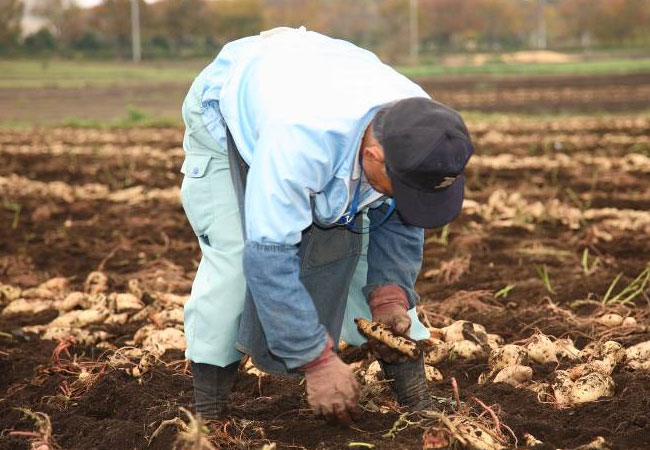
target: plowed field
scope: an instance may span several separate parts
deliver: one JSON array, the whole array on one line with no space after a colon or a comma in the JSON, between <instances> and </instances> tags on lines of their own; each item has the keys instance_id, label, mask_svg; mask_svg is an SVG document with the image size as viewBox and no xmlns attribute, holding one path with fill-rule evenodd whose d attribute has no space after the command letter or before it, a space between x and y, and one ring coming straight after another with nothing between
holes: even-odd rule
<instances>
[{"instance_id":1,"label":"plowed field","mask_svg":"<svg viewBox=\"0 0 650 450\"><path fill-rule=\"evenodd\" d=\"M464 75L425 77L417 77L416 81L434 98L459 110L492 112L547 113L565 112L594 114L616 111L626 112L647 110L650 93L650 74L642 72L629 74L585 75ZM0 120L34 123L60 123L65 119L99 121L123 119L129 108L135 106L152 118L180 120L180 106L192 81L190 77L173 82L153 82L144 86L115 83L108 86L96 85L90 80L82 87L59 87L54 81L41 87L0 87Z\"/></svg>"},{"instance_id":2,"label":"plowed field","mask_svg":"<svg viewBox=\"0 0 650 450\"><path fill-rule=\"evenodd\" d=\"M573 449L597 441L593 448L650 449L650 376L649 353L620 350L605 377L613 383L606 392L584 403L575 396L564 402L557 388L562 371L602 357L599 344L615 340L623 349L650 340L650 119L642 115L469 123L478 151L468 167L466 204L462 216L448 228L427 233L424 266L418 284L421 317L435 330L464 319L483 326L492 336L491 349L481 337L462 335L476 350L466 355L441 331L447 354L436 363L430 387L436 396L461 399L447 404L443 420L433 415L402 415L380 377L370 375L373 360L364 348L346 348L343 357L357 368L362 385L364 416L352 429L330 426L310 414L301 382L265 376L243 363L227 420L209 424L202 438L217 448L354 448L407 449L438 448L457 439L471 445L466 433L490 436L497 448ZM182 129L93 129L52 128L22 130L0 129L0 401L0 449L172 449L177 439L202 437L179 407L191 408L191 378L183 358L182 312L200 256L198 246L179 203ZM533 376L512 385L480 375L488 371L487 356L506 343L526 349ZM535 356L531 344L543 334L557 347L569 337L579 353L557 351L547 362ZM529 433L541 443L534 447Z\"/></svg>"}]
</instances>

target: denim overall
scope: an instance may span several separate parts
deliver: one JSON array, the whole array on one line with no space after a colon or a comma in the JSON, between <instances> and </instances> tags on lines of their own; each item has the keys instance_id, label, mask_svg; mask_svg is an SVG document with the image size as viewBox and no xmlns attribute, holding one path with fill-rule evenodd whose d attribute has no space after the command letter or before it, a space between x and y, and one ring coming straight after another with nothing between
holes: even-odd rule
<instances>
[{"instance_id":1,"label":"denim overall","mask_svg":"<svg viewBox=\"0 0 650 450\"><path fill-rule=\"evenodd\" d=\"M336 346L340 337L350 285L359 260L362 243L362 235L340 226L324 228L314 224L303 232L298 253L300 260L300 279L312 298L321 323L326 327ZM266 373L285 374L287 370L282 360L274 356L269 350L250 290L247 289L236 348L250 356L255 366ZM239 203L243 223L245 223L243 204L248 167L239 155L231 135L227 132L228 152L233 183ZM356 220L359 225L363 219L360 214Z\"/></svg>"}]
</instances>

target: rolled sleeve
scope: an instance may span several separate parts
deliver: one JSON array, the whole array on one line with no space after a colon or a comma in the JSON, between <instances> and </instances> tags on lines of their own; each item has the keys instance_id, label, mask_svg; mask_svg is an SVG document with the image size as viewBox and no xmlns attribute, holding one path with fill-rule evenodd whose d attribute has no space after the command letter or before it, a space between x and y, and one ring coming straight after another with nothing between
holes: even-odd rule
<instances>
[{"instance_id":1,"label":"rolled sleeve","mask_svg":"<svg viewBox=\"0 0 650 450\"><path fill-rule=\"evenodd\" d=\"M327 339L327 330L318 320L318 315L311 297L299 278L300 264L296 246L277 244L261 244L247 241L244 252L244 273L263 328L270 351L285 362L288 369L296 369L316 359L323 352Z\"/></svg>"}]
</instances>

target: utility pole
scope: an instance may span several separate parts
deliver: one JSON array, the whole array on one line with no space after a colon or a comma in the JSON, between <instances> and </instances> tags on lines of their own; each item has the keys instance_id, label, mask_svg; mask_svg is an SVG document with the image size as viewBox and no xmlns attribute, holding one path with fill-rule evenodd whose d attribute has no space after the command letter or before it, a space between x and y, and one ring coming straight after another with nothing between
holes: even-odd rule
<instances>
[{"instance_id":1,"label":"utility pole","mask_svg":"<svg viewBox=\"0 0 650 450\"><path fill-rule=\"evenodd\" d=\"M418 18L418 0L410 0L409 11L409 20L410 42L410 53L411 63L416 66L419 62L419 41Z\"/></svg>"},{"instance_id":2,"label":"utility pole","mask_svg":"<svg viewBox=\"0 0 650 450\"><path fill-rule=\"evenodd\" d=\"M547 40L546 19L545 14L546 0L538 0L537 5L537 20L538 24L537 37L537 47L540 49L545 49L547 46Z\"/></svg>"},{"instance_id":3,"label":"utility pole","mask_svg":"<svg viewBox=\"0 0 650 450\"><path fill-rule=\"evenodd\" d=\"M132 54L134 63L139 63L141 60L141 50L140 27L139 0L131 0L131 11L132 33Z\"/></svg>"}]
</instances>

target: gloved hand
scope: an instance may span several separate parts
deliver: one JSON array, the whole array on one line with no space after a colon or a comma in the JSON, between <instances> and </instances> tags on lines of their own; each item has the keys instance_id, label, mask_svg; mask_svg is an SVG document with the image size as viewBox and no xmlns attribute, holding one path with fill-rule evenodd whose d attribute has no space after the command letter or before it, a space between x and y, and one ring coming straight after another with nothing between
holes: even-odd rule
<instances>
[{"instance_id":1,"label":"gloved hand","mask_svg":"<svg viewBox=\"0 0 650 450\"><path fill-rule=\"evenodd\" d=\"M351 368L340 360L338 356L333 352L333 341L329 336L325 350L317 359L299 368L305 373L307 388L308 402L317 415L322 415L329 423L338 422L349 425L360 416L359 402L359 387L355 376Z\"/></svg>"},{"instance_id":2,"label":"gloved hand","mask_svg":"<svg viewBox=\"0 0 650 450\"><path fill-rule=\"evenodd\" d=\"M409 308L408 298L405 291L398 285L393 284L378 287L371 292L369 304L373 321L379 322L391 327L396 334L403 335L407 334L411 325L411 320L407 312ZM376 357L390 363L400 363L408 360L408 357L375 340L370 339L368 343Z\"/></svg>"}]
</instances>

